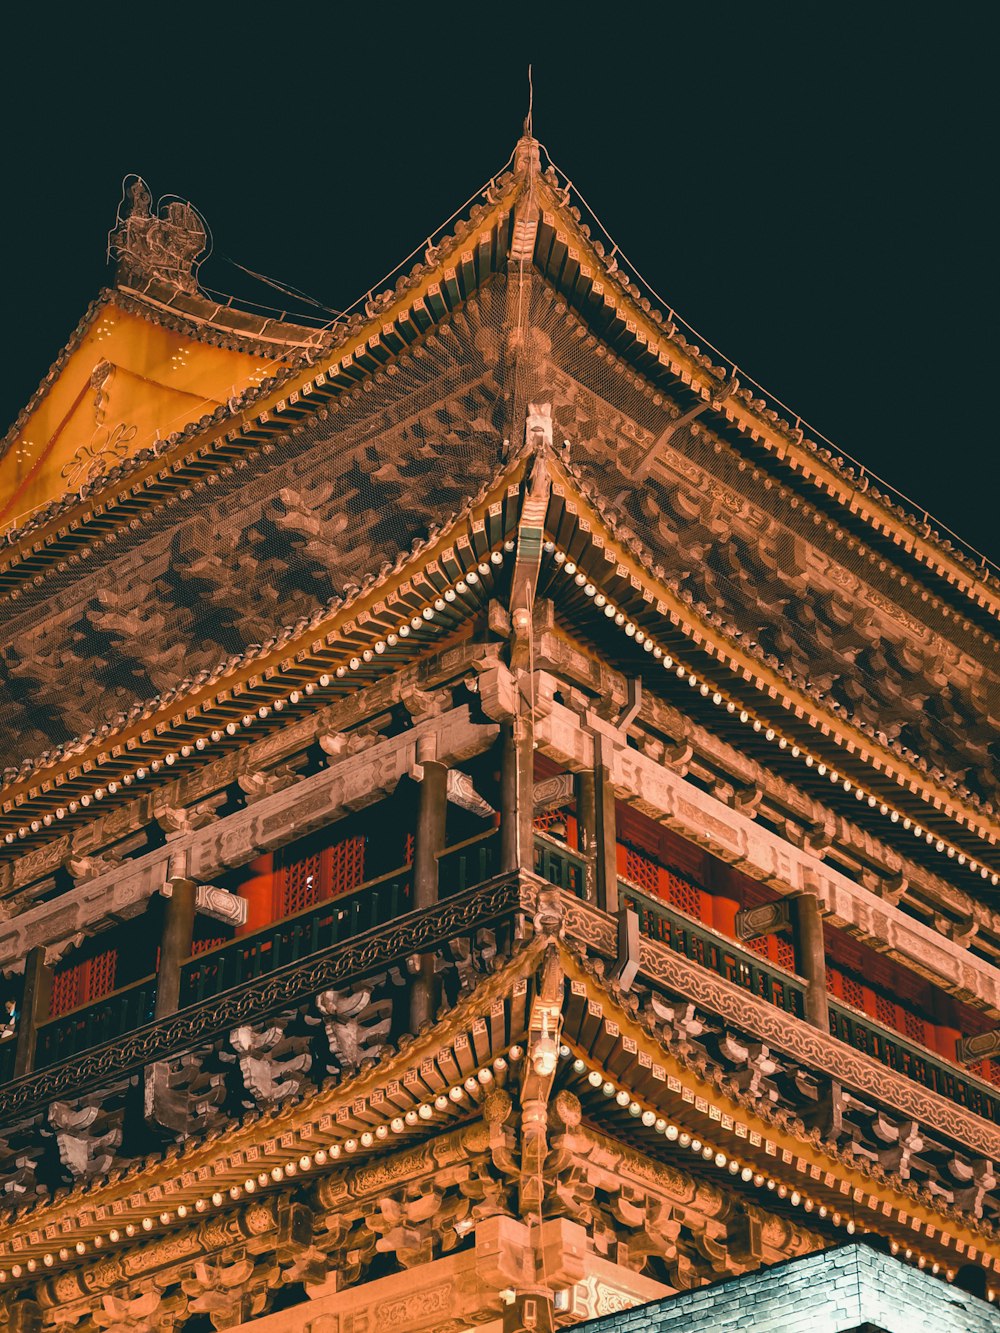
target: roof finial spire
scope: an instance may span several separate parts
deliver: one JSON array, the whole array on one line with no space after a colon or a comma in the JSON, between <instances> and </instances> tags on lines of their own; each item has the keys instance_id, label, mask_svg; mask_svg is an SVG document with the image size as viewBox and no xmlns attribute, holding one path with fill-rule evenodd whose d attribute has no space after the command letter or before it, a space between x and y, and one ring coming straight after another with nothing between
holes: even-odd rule
<instances>
[{"instance_id":1,"label":"roof finial spire","mask_svg":"<svg viewBox=\"0 0 1000 1333\"><path fill-rule=\"evenodd\" d=\"M540 170L540 159L539 146L533 135L533 89L532 66L528 65L528 108L523 127L523 134L518 143L515 154L515 170L520 173L527 171L537 174Z\"/></svg>"}]
</instances>

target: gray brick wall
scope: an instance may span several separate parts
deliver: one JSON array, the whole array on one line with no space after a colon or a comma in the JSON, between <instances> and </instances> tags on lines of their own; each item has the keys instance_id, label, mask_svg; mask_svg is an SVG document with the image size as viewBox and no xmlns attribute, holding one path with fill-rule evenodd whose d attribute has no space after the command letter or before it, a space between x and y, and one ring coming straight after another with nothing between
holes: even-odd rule
<instances>
[{"instance_id":1,"label":"gray brick wall","mask_svg":"<svg viewBox=\"0 0 1000 1333\"><path fill-rule=\"evenodd\" d=\"M852 1244L771 1267L709 1287L683 1293L630 1310L577 1325L575 1333L715 1333L751 1329L758 1333L850 1333L863 1327L888 1333L1000 1333L1000 1309L920 1270L860 1244Z\"/></svg>"}]
</instances>

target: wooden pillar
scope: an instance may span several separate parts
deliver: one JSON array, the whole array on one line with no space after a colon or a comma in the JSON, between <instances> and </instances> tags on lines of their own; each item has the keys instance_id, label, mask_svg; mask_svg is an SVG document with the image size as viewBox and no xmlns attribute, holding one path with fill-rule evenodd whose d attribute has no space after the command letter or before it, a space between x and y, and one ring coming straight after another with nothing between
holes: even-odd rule
<instances>
[{"instance_id":1,"label":"wooden pillar","mask_svg":"<svg viewBox=\"0 0 1000 1333\"><path fill-rule=\"evenodd\" d=\"M500 825L501 847L501 869L505 874L517 870L519 865L518 848L517 811L518 801L517 756L515 737L515 727L513 723L503 723L499 740L501 759L501 821Z\"/></svg>"},{"instance_id":2,"label":"wooden pillar","mask_svg":"<svg viewBox=\"0 0 1000 1333\"><path fill-rule=\"evenodd\" d=\"M575 775L576 812L578 835L578 849L585 862L584 898L590 902L596 902L596 861L597 839L596 790L595 771L585 770Z\"/></svg>"},{"instance_id":3,"label":"wooden pillar","mask_svg":"<svg viewBox=\"0 0 1000 1333\"><path fill-rule=\"evenodd\" d=\"M805 1004L807 1021L825 1032L829 1032L829 1009L827 985L825 947L822 914L817 896L813 893L806 892L794 897L792 916L797 972L807 981Z\"/></svg>"},{"instance_id":4,"label":"wooden pillar","mask_svg":"<svg viewBox=\"0 0 1000 1333\"><path fill-rule=\"evenodd\" d=\"M176 1012L179 1006L180 996L181 970L184 963L191 955L193 939L198 884L188 878L174 877L170 881L173 892L165 899L160 946L160 958L157 979L157 991L155 1017L160 1018Z\"/></svg>"},{"instance_id":5,"label":"wooden pillar","mask_svg":"<svg viewBox=\"0 0 1000 1333\"><path fill-rule=\"evenodd\" d=\"M418 909L432 907L438 900L438 855L445 847L447 803L447 767L432 758L422 758L418 748L418 760L422 767L415 839L413 871L413 908ZM411 989L410 1027L415 1034L422 1024L433 1019L435 1006L434 960L432 955L423 955L419 961L419 967Z\"/></svg>"},{"instance_id":6,"label":"wooden pillar","mask_svg":"<svg viewBox=\"0 0 1000 1333\"><path fill-rule=\"evenodd\" d=\"M596 883L597 905L605 911L616 915L618 909L618 894L615 793L611 780L610 770L604 761L605 749L608 743L600 733L595 733L594 740L595 827L596 831Z\"/></svg>"},{"instance_id":7,"label":"wooden pillar","mask_svg":"<svg viewBox=\"0 0 1000 1333\"><path fill-rule=\"evenodd\" d=\"M53 969L46 964L44 946L37 946L28 951L25 963L23 996L17 1033L14 1066L14 1078L33 1072L35 1063L38 1029L49 1016Z\"/></svg>"},{"instance_id":8,"label":"wooden pillar","mask_svg":"<svg viewBox=\"0 0 1000 1333\"><path fill-rule=\"evenodd\" d=\"M534 867L534 724L530 707L523 700L521 712L515 723L515 738L517 781L517 795L518 863L520 868L531 872Z\"/></svg>"}]
</instances>

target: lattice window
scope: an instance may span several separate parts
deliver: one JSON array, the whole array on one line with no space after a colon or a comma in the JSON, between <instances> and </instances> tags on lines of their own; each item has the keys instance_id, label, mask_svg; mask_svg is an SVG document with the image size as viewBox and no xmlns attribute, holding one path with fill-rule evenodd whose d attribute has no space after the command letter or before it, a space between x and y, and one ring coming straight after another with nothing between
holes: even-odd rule
<instances>
[{"instance_id":1,"label":"lattice window","mask_svg":"<svg viewBox=\"0 0 1000 1333\"><path fill-rule=\"evenodd\" d=\"M80 1002L80 995L82 983L82 963L58 973L53 976L50 1006L50 1015L54 1017L76 1007Z\"/></svg>"},{"instance_id":2,"label":"lattice window","mask_svg":"<svg viewBox=\"0 0 1000 1333\"><path fill-rule=\"evenodd\" d=\"M926 1044L926 1024L916 1013L903 1009L902 1014L902 1032L909 1038L922 1044Z\"/></svg>"},{"instance_id":3,"label":"lattice window","mask_svg":"<svg viewBox=\"0 0 1000 1333\"><path fill-rule=\"evenodd\" d=\"M118 951L112 948L92 958L61 969L54 974L50 1004L50 1017L55 1017L72 1009L98 999L114 990L117 969Z\"/></svg>"},{"instance_id":4,"label":"lattice window","mask_svg":"<svg viewBox=\"0 0 1000 1333\"><path fill-rule=\"evenodd\" d=\"M415 852L415 835L411 832L407 832L404 839L403 858L402 865L412 865Z\"/></svg>"},{"instance_id":5,"label":"lattice window","mask_svg":"<svg viewBox=\"0 0 1000 1333\"><path fill-rule=\"evenodd\" d=\"M769 950L768 943L769 937L765 936L761 936L745 942L745 947L749 950L764 958L769 958Z\"/></svg>"},{"instance_id":6,"label":"lattice window","mask_svg":"<svg viewBox=\"0 0 1000 1333\"><path fill-rule=\"evenodd\" d=\"M795 972L795 952L793 942L780 937L775 937L776 951L775 961L780 966L791 972Z\"/></svg>"},{"instance_id":7,"label":"lattice window","mask_svg":"<svg viewBox=\"0 0 1000 1333\"><path fill-rule=\"evenodd\" d=\"M624 873L626 878L651 895L656 895L658 891L659 868L656 863L649 858L630 848L626 848Z\"/></svg>"},{"instance_id":8,"label":"lattice window","mask_svg":"<svg viewBox=\"0 0 1000 1333\"><path fill-rule=\"evenodd\" d=\"M304 856L282 868L279 884L280 900L278 907L278 919L303 910L315 904L319 899L321 891L322 865L322 854L318 852L312 855Z\"/></svg>"},{"instance_id":9,"label":"lattice window","mask_svg":"<svg viewBox=\"0 0 1000 1333\"><path fill-rule=\"evenodd\" d=\"M844 1002L857 1009L863 1011L864 1007L864 994L862 985L853 979L845 975L842 980Z\"/></svg>"},{"instance_id":10,"label":"lattice window","mask_svg":"<svg viewBox=\"0 0 1000 1333\"><path fill-rule=\"evenodd\" d=\"M832 968L828 968L826 974L826 989L829 994L836 995L836 979L841 975L837 969Z\"/></svg>"},{"instance_id":11,"label":"lattice window","mask_svg":"<svg viewBox=\"0 0 1000 1333\"><path fill-rule=\"evenodd\" d=\"M358 835L342 841L331 848L329 858L329 895L336 896L350 892L364 882L364 862L365 840L364 836Z\"/></svg>"},{"instance_id":12,"label":"lattice window","mask_svg":"<svg viewBox=\"0 0 1000 1333\"><path fill-rule=\"evenodd\" d=\"M668 871L664 877L667 890L667 896L672 905L698 920L702 919L702 895L700 889L673 873Z\"/></svg>"},{"instance_id":13,"label":"lattice window","mask_svg":"<svg viewBox=\"0 0 1000 1333\"><path fill-rule=\"evenodd\" d=\"M892 1001L882 995L875 995L875 1016L880 1023L892 1028L896 1028L896 1006Z\"/></svg>"},{"instance_id":14,"label":"lattice window","mask_svg":"<svg viewBox=\"0 0 1000 1333\"><path fill-rule=\"evenodd\" d=\"M566 811L557 809L534 816L533 825L536 830L543 832L547 832L552 824L558 821L564 824L568 823Z\"/></svg>"}]
</instances>

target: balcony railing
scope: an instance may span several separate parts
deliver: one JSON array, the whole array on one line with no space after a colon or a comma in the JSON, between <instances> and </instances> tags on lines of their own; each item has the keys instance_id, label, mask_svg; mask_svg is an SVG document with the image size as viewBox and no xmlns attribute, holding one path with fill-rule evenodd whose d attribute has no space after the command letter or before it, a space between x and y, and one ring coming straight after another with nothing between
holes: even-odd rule
<instances>
[{"instance_id":1,"label":"balcony railing","mask_svg":"<svg viewBox=\"0 0 1000 1333\"><path fill-rule=\"evenodd\" d=\"M15 1037L9 1037L0 1042L0 1084L6 1082L12 1078L14 1074L15 1055L17 1042Z\"/></svg>"},{"instance_id":2,"label":"balcony railing","mask_svg":"<svg viewBox=\"0 0 1000 1333\"><path fill-rule=\"evenodd\" d=\"M950 1062L863 1014L831 999L830 1004L830 1031L837 1039L990 1121L1000 1124L1000 1091Z\"/></svg>"},{"instance_id":3,"label":"balcony railing","mask_svg":"<svg viewBox=\"0 0 1000 1333\"><path fill-rule=\"evenodd\" d=\"M756 955L660 900L653 898L627 881L619 880L619 902L637 912L642 933L776 1006L801 1018L805 1012L805 981L775 965L764 962Z\"/></svg>"},{"instance_id":4,"label":"balcony railing","mask_svg":"<svg viewBox=\"0 0 1000 1333\"><path fill-rule=\"evenodd\" d=\"M328 899L251 935L228 942L187 961L181 971L180 1008L229 990L262 975L298 961L397 918L411 909L412 869L406 865L364 884L350 894Z\"/></svg>"},{"instance_id":5,"label":"balcony railing","mask_svg":"<svg viewBox=\"0 0 1000 1333\"><path fill-rule=\"evenodd\" d=\"M328 899L289 918L188 960L182 968L180 1008L209 1005L214 997L233 992L257 979L388 925L412 909L412 868L405 865L338 898ZM626 880L619 880L619 901L637 911L641 933L792 1015L805 1016L805 980L771 963ZM839 1040L990 1121L1000 1124L1000 1091L903 1036L831 999L829 1028ZM157 981L153 975L40 1026L34 1068L42 1070L119 1038L153 1021ZM500 876L500 831L491 829L442 852L438 858L440 897L446 900ZM543 834L535 834L534 872L556 887L583 896L586 861L562 843ZM0 1042L0 1086L12 1080L16 1041Z\"/></svg>"},{"instance_id":6,"label":"balcony railing","mask_svg":"<svg viewBox=\"0 0 1000 1333\"><path fill-rule=\"evenodd\" d=\"M566 891L582 897L584 893L586 860L563 844L541 833L536 833L535 838L533 867L536 874Z\"/></svg>"},{"instance_id":7,"label":"balcony railing","mask_svg":"<svg viewBox=\"0 0 1000 1333\"><path fill-rule=\"evenodd\" d=\"M100 999L49 1020L39 1028L36 1048L35 1067L41 1069L88 1048L110 1041L151 1021L154 1015L156 996L156 976L152 975L108 994Z\"/></svg>"},{"instance_id":8,"label":"balcony railing","mask_svg":"<svg viewBox=\"0 0 1000 1333\"><path fill-rule=\"evenodd\" d=\"M445 850L438 855L438 887L440 897L447 897L488 880L500 873L500 834L498 829L490 829Z\"/></svg>"}]
</instances>

